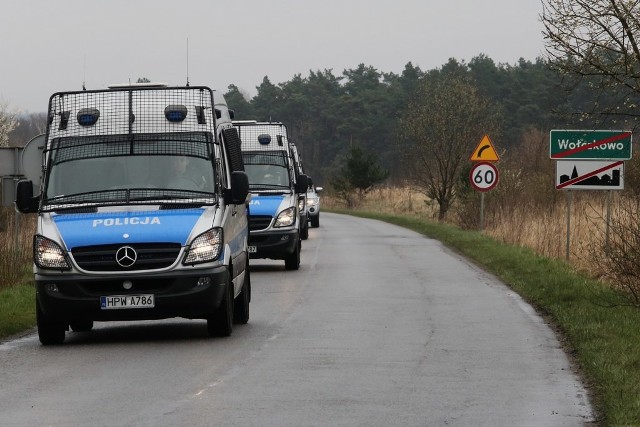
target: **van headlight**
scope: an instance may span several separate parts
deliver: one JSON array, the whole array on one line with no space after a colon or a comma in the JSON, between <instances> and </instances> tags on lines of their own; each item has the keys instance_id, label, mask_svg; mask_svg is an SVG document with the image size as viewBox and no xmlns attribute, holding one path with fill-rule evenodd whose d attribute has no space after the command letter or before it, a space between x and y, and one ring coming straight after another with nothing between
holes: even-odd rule
<instances>
[{"instance_id":1,"label":"van headlight","mask_svg":"<svg viewBox=\"0 0 640 427\"><path fill-rule=\"evenodd\" d=\"M69 270L70 266L64 251L56 242L41 235L35 235L33 244L34 254L34 261L37 267L45 269Z\"/></svg>"},{"instance_id":2,"label":"van headlight","mask_svg":"<svg viewBox=\"0 0 640 427\"><path fill-rule=\"evenodd\" d=\"M292 207L288 208L284 210L278 215L274 224L274 227L285 227L290 226L294 224L296 219L296 208L292 206Z\"/></svg>"},{"instance_id":3,"label":"van headlight","mask_svg":"<svg viewBox=\"0 0 640 427\"><path fill-rule=\"evenodd\" d=\"M222 251L223 237L223 232L222 228L212 228L196 237L192 242L184 258L183 264L190 265L213 261L217 259Z\"/></svg>"}]
</instances>

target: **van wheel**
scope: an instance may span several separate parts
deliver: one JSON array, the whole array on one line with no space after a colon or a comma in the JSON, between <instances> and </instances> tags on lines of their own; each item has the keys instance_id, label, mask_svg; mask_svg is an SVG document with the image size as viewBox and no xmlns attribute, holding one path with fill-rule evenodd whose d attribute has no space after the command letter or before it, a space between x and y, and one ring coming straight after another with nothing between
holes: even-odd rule
<instances>
[{"instance_id":1,"label":"van wheel","mask_svg":"<svg viewBox=\"0 0 640 427\"><path fill-rule=\"evenodd\" d=\"M65 333L67 328L65 324L45 315L42 311L39 303L36 299L36 315L38 334L40 342L44 345L59 345L63 343L65 338Z\"/></svg>"},{"instance_id":2,"label":"van wheel","mask_svg":"<svg viewBox=\"0 0 640 427\"><path fill-rule=\"evenodd\" d=\"M306 218L303 220L304 224L300 231L300 237L303 241L304 240L308 239L309 233L309 224L307 218Z\"/></svg>"},{"instance_id":3,"label":"van wheel","mask_svg":"<svg viewBox=\"0 0 640 427\"><path fill-rule=\"evenodd\" d=\"M220 305L215 311L207 320L207 326L208 334L213 337L227 337L231 335L233 322L233 309L234 305L233 300L233 286L231 280L231 272L228 270L224 296Z\"/></svg>"},{"instance_id":4,"label":"van wheel","mask_svg":"<svg viewBox=\"0 0 640 427\"><path fill-rule=\"evenodd\" d=\"M298 270L300 265L300 259L301 243L299 239L295 248L293 252L285 258L285 268L288 270Z\"/></svg>"},{"instance_id":5,"label":"van wheel","mask_svg":"<svg viewBox=\"0 0 640 427\"><path fill-rule=\"evenodd\" d=\"M81 320L79 321L74 321L70 322L70 328L75 332L86 332L92 330L94 323L92 320Z\"/></svg>"},{"instance_id":6,"label":"van wheel","mask_svg":"<svg viewBox=\"0 0 640 427\"><path fill-rule=\"evenodd\" d=\"M249 263L247 259L247 264L245 269L245 273L243 286L241 291L237 298L234 301L234 309L233 313L234 317L234 323L240 324L244 324L248 323L249 317L249 309L251 294L251 284L249 268Z\"/></svg>"},{"instance_id":7,"label":"van wheel","mask_svg":"<svg viewBox=\"0 0 640 427\"><path fill-rule=\"evenodd\" d=\"M315 216L311 217L311 226L315 227L313 228L318 228L319 226L319 218L320 214L319 213Z\"/></svg>"}]
</instances>

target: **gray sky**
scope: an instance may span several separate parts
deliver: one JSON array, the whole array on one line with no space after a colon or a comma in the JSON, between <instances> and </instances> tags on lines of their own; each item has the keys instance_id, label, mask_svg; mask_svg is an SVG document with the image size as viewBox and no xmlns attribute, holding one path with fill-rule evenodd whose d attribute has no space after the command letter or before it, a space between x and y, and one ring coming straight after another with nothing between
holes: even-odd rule
<instances>
[{"instance_id":1,"label":"gray sky","mask_svg":"<svg viewBox=\"0 0 640 427\"><path fill-rule=\"evenodd\" d=\"M143 77L173 85L184 85L188 74L191 85L206 85L225 93L229 84L235 84L251 97L265 75L275 84L287 81L297 74L307 77L310 71L332 69L335 76L362 63L384 72L401 73L408 61L425 70L441 67L450 58L467 61L480 54L485 54L497 63L515 64L519 58L533 61L543 54L542 24L538 21L542 8L540 0L319 0L55 0L1 0L0 8L0 102L19 112L46 112L49 96L56 91L81 90L83 81L88 89L100 89L114 83L125 83Z\"/></svg>"}]
</instances>

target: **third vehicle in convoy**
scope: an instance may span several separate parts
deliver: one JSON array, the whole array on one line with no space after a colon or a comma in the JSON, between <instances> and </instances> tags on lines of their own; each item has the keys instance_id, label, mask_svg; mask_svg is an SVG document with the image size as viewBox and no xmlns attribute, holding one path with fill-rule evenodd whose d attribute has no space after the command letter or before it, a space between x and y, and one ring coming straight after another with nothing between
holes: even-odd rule
<instances>
[{"instance_id":1,"label":"third vehicle in convoy","mask_svg":"<svg viewBox=\"0 0 640 427\"><path fill-rule=\"evenodd\" d=\"M309 186L307 192L306 203L307 209L307 213L309 220L310 226L315 228L319 227L320 221L320 209L321 203L319 193L323 192L323 187L316 187L313 183L309 177Z\"/></svg>"}]
</instances>

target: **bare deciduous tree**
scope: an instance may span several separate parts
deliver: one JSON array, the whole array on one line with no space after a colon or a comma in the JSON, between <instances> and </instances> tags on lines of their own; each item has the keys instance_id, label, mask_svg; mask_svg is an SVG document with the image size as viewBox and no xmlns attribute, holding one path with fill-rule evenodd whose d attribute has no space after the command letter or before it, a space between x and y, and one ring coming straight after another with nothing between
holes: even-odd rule
<instances>
[{"instance_id":1,"label":"bare deciduous tree","mask_svg":"<svg viewBox=\"0 0 640 427\"><path fill-rule=\"evenodd\" d=\"M543 12L541 19L544 26L543 33L545 37L547 57L551 65L569 77L577 78L576 83L587 83L590 90L600 94L592 103L589 113L604 117L620 119L639 116L638 103L640 96L640 0L542 0Z\"/></svg>"},{"instance_id":2,"label":"bare deciduous tree","mask_svg":"<svg viewBox=\"0 0 640 427\"><path fill-rule=\"evenodd\" d=\"M444 220L456 196L456 188L461 181L461 175L465 167L469 165L469 158L473 150L484 134L492 132L497 136L499 125L498 115L489 99L480 95L474 84L463 74L452 72L444 72L437 78L425 78L414 101L410 102L401 120L401 127L403 134L400 150L408 173L408 179L429 198L436 201L439 207L438 220Z\"/></svg>"},{"instance_id":3,"label":"bare deciduous tree","mask_svg":"<svg viewBox=\"0 0 640 427\"><path fill-rule=\"evenodd\" d=\"M4 147L8 146L9 140L9 134L16 126L18 124L17 115L15 112L10 112L6 103L0 103L0 146Z\"/></svg>"}]
</instances>

